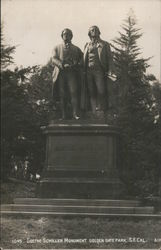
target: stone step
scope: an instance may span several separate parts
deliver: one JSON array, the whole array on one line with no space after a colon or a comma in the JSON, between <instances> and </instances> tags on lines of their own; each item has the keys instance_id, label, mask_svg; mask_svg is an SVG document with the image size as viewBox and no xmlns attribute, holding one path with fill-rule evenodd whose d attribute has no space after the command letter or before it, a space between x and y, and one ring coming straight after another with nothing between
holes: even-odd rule
<instances>
[{"instance_id":1,"label":"stone step","mask_svg":"<svg viewBox=\"0 0 161 250\"><path fill-rule=\"evenodd\" d=\"M161 219L161 214L123 214L119 214L98 213L75 213L77 212L72 213L56 212L34 212L26 211L28 212L20 211L1 211L1 214L3 214L3 216L11 215L14 216L15 214L17 219L19 215L20 216L26 216L24 215L31 216L41 216L39 217L46 216L63 217L67 218L74 217L86 217L99 218L103 217L108 218L115 218L113 219L119 218L117 219L124 218L128 218L131 220L132 218L143 219Z\"/></svg>"},{"instance_id":2,"label":"stone step","mask_svg":"<svg viewBox=\"0 0 161 250\"><path fill-rule=\"evenodd\" d=\"M73 213L78 214L104 214L151 214L155 211L153 207L127 207L99 206L65 206L45 205L37 205L11 204L1 205L1 213L2 211L15 212L19 212L17 211L24 212L48 212L69 214Z\"/></svg>"},{"instance_id":3,"label":"stone step","mask_svg":"<svg viewBox=\"0 0 161 250\"><path fill-rule=\"evenodd\" d=\"M44 205L71 206L75 206L73 205L80 206L102 206L127 207L136 207L141 206L141 202L137 200L105 200L99 199L101 200L95 199L50 199L32 198L18 198L14 199L14 201L15 204L19 204Z\"/></svg>"}]
</instances>

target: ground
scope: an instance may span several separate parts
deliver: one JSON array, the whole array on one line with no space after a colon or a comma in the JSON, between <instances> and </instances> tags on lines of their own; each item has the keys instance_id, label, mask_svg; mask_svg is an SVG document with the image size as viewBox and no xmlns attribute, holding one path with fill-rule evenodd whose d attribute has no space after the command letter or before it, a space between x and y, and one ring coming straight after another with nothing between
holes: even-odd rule
<instances>
[{"instance_id":1,"label":"ground","mask_svg":"<svg viewBox=\"0 0 161 250\"><path fill-rule=\"evenodd\" d=\"M24 249L49 248L53 249L64 248L68 249L83 248L99 248L110 249L114 248L123 249L129 248L146 249L159 249L161 246L161 220L153 219L133 219L131 218L121 219L112 218L114 219L107 218L71 217L73 218L65 217L44 216L14 215L10 216L8 215L4 215L1 220L2 225L1 234L2 238L1 245L4 248L13 249L17 248ZM7 199L7 191L5 194L6 198L2 198L9 201L13 197L20 197L24 196L28 193L29 198L34 196L34 183L14 183L2 184L2 188L3 192L8 186L7 190L12 191L12 195Z\"/></svg>"},{"instance_id":2,"label":"ground","mask_svg":"<svg viewBox=\"0 0 161 250\"><path fill-rule=\"evenodd\" d=\"M1 183L1 203L6 204L13 203L13 199L16 198L31 198L35 197L35 184L36 183L27 181L29 182L19 180L12 178L7 181Z\"/></svg>"},{"instance_id":3,"label":"ground","mask_svg":"<svg viewBox=\"0 0 161 250\"><path fill-rule=\"evenodd\" d=\"M161 221L153 220L137 220L124 219L92 218L61 218L41 216L34 217L10 216L6 216L2 218L2 241L1 243L3 248L8 248L12 249L16 248L29 249L42 248L62 248L102 248L106 249L117 248L123 249L128 248L136 248L140 249L145 248L157 248L161 247ZM80 242L72 242L73 239ZM51 244L50 241L54 241Z\"/></svg>"}]
</instances>

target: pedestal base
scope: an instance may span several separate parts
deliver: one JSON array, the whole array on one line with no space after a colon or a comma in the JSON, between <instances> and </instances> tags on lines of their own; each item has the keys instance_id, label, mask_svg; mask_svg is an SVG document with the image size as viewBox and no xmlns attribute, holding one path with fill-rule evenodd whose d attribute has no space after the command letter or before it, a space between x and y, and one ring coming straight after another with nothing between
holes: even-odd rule
<instances>
[{"instance_id":1,"label":"pedestal base","mask_svg":"<svg viewBox=\"0 0 161 250\"><path fill-rule=\"evenodd\" d=\"M38 188L38 192L37 196L40 198L65 198L86 199L84 198L91 199L104 199L108 198L117 199L122 197L123 186L118 179L108 180L110 179L104 178L99 179L95 178L96 179L88 178L55 178L47 178L49 179L44 179L40 181Z\"/></svg>"},{"instance_id":2,"label":"pedestal base","mask_svg":"<svg viewBox=\"0 0 161 250\"><path fill-rule=\"evenodd\" d=\"M44 128L44 132L47 136L46 163L42 177L37 187L37 196L43 198L87 198L91 199L96 198L119 198L122 192L122 185L119 179L118 168L118 140L119 136L118 129L112 126L105 124L52 124Z\"/></svg>"}]
</instances>

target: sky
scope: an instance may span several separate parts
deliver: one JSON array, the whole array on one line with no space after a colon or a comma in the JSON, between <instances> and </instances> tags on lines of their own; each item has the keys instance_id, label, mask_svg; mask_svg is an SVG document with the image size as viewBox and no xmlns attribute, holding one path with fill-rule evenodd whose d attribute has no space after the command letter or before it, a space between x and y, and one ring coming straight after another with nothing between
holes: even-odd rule
<instances>
[{"instance_id":1,"label":"sky","mask_svg":"<svg viewBox=\"0 0 161 250\"><path fill-rule=\"evenodd\" d=\"M102 39L110 42L114 39L119 36L118 32L122 31L121 25L123 24L131 8L133 9L137 20L137 27L141 29L143 36L138 40L138 44L141 49L143 58L153 57L150 61L151 66L148 70L148 73L153 73L160 81L161 77L161 5L161 0L1 0L1 17L4 28L3 29L6 44L16 46L16 51L14 55L14 61L16 66L31 66L36 64L43 65L47 63L51 56L53 47L61 42L61 31L65 28L70 28L73 32L73 43L83 50L85 43L89 41L88 32L89 27L96 24L100 29Z\"/></svg>"}]
</instances>

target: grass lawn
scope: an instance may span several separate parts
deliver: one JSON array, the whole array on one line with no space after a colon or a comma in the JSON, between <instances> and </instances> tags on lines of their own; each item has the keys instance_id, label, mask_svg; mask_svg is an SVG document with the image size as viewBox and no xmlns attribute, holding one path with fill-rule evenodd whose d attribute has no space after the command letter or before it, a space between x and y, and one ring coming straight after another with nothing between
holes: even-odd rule
<instances>
[{"instance_id":1,"label":"grass lawn","mask_svg":"<svg viewBox=\"0 0 161 250\"><path fill-rule=\"evenodd\" d=\"M115 248L124 249L128 248L147 249L157 249L161 248L161 220L153 219L135 219L129 218L123 219L105 218L73 217L36 216L22 215L4 215L1 219L1 237L2 235L1 244L2 248L14 249L17 248L24 249L49 248L53 249L57 248L61 249L64 248L68 249L83 248L101 248L110 249ZM10 183L6 183L2 185L2 190L3 192L2 201L10 203L14 197L34 197L34 183L16 183L12 182Z\"/></svg>"},{"instance_id":2,"label":"grass lawn","mask_svg":"<svg viewBox=\"0 0 161 250\"><path fill-rule=\"evenodd\" d=\"M38 248L69 248L106 248L104 249L118 248L122 249L129 248L136 248L140 249L145 248L157 248L161 247L161 221L153 220L139 220L98 218L64 218L40 216L31 216L33 217L18 215L20 216L6 216L2 218L2 239L1 246L4 248L14 249L15 248L29 248L33 249Z\"/></svg>"},{"instance_id":3,"label":"grass lawn","mask_svg":"<svg viewBox=\"0 0 161 250\"><path fill-rule=\"evenodd\" d=\"M35 183L33 182L28 182L14 179L10 179L6 182L2 182L1 185L1 202L2 204L6 204L13 203L13 199L16 198L31 198L35 197Z\"/></svg>"}]
</instances>

